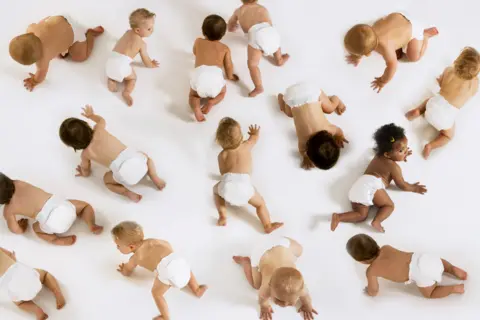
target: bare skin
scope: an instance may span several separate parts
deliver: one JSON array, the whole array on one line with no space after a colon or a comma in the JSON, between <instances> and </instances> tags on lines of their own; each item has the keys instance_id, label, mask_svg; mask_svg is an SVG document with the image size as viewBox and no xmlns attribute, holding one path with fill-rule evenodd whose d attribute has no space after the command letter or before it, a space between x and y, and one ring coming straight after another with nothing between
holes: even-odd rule
<instances>
[{"instance_id":1,"label":"bare skin","mask_svg":"<svg viewBox=\"0 0 480 320\"><path fill-rule=\"evenodd\" d=\"M26 33L33 33L41 40L42 44L43 54L40 60L36 62L36 74L30 73L30 77L24 80L24 86L28 91L32 91L36 86L44 81L48 72L50 61L57 57L65 57L67 54L73 61L82 62L88 59L93 49L95 38L103 33L104 29L100 26L88 30L86 34L86 40L82 42L74 42L74 35L72 27L66 19L62 16L54 16L45 18L38 23L31 24L28 28Z\"/></svg>"},{"instance_id":2,"label":"bare skin","mask_svg":"<svg viewBox=\"0 0 480 320\"><path fill-rule=\"evenodd\" d=\"M427 192L426 187L418 182L411 184L405 181L400 166L395 162L402 161L407 161L407 159L412 153L408 146L408 140L405 138L394 143L392 152L386 153L383 155L378 155L371 161L364 174L371 175L381 178L386 188L393 180L397 187L404 191L422 194ZM394 210L394 204L388 194L385 190L377 190L373 198L374 206L378 208L377 214L372 223L373 228L380 232L385 232L382 222L388 218ZM331 225L331 230L335 231L340 222L351 222L355 223L365 221L368 216L369 207L358 203L352 203L352 211L339 214L335 212L332 216Z\"/></svg>"},{"instance_id":3,"label":"bare skin","mask_svg":"<svg viewBox=\"0 0 480 320\"><path fill-rule=\"evenodd\" d=\"M439 34L435 27L424 30L424 40L412 39L412 25L410 21L400 13L392 13L387 16L375 22L372 27L378 38L378 44L374 51L380 54L385 59L386 67L384 74L380 77L376 77L372 84L372 88L378 92L393 78L396 72L398 63L397 51L402 49L403 47L408 46L406 56L409 61L414 62L419 61L424 54L428 46L429 39ZM362 57L353 55L348 55L346 59L348 63L352 64L357 67Z\"/></svg>"},{"instance_id":4,"label":"bare skin","mask_svg":"<svg viewBox=\"0 0 480 320\"><path fill-rule=\"evenodd\" d=\"M92 107L88 105L83 110L82 115L96 123L92 140L87 148L82 151L81 158L81 163L77 167L77 177L89 177L91 173L91 160L109 168L111 164L127 147L115 137L110 134L106 129L106 122L102 117L95 114ZM142 196L131 191L114 180L112 171L108 171L104 177L104 182L108 189L113 192L126 197L135 202L139 202L142 198ZM163 190L167 184L163 180L158 177L154 163L152 159L148 157L147 164L148 170L147 175L159 190Z\"/></svg>"},{"instance_id":5,"label":"bare skin","mask_svg":"<svg viewBox=\"0 0 480 320\"><path fill-rule=\"evenodd\" d=\"M462 79L456 75L454 68L450 66L436 79L440 87L440 95L443 97L453 106L460 109L478 92L479 84L478 76L471 80L466 80ZM455 126L450 129L445 130L441 130L436 138L424 146L423 155L425 159L428 159L432 150L445 146L447 144L453 139L455 131ZM405 116L410 122L426 113L426 106L430 98L429 98L416 108L409 111Z\"/></svg>"},{"instance_id":6,"label":"bare skin","mask_svg":"<svg viewBox=\"0 0 480 320\"><path fill-rule=\"evenodd\" d=\"M119 239L115 239L115 242L119 251L124 254L128 254L133 253L128 263L123 263L118 267L117 271L128 278L130 276L138 265L150 271L155 272L161 260L168 256L173 252L171 245L166 241L154 239L146 239L134 245L125 246ZM152 295L161 314L161 315L152 319L157 319L169 320L170 317L167 303L163 295L172 287L163 283L157 278L155 278L152 290ZM202 297L208 288L206 285L199 285L192 272L188 286L191 290L198 298Z\"/></svg>"},{"instance_id":7,"label":"bare skin","mask_svg":"<svg viewBox=\"0 0 480 320\"><path fill-rule=\"evenodd\" d=\"M405 252L396 249L390 246L383 246L378 257L371 261L363 262L370 265L366 273L368 285L365 291L368 295L373 297L377 295L379 290L378 277L399 283L405 283L409 281L410 264L413 253ZM425 298L442 298L455 293L460 294L464 293L464 284L449 286L440 286L435 283L432 287L419 287L419 290ZM444 272L450 274L460 280L467 280L467 273L463 270L442 259L444 268Z\"/></svg>"},{"instance_id":8,"label":"bare skin","mask_svg":"<svg viewBox=\"0 0 480 320\"><path fill-rule=\"evenodd\" d=\"M292 108L285 103L283 94L279 94L277 98L281 111L289 117L294 119L298 141L298 149L302 159L301 167L306 170L316 167L307 156L306 143L312 135L320 131L327 131L333 135L338 142L339 146L343 147L344 143L348 143L344 136L343 131L338 127L330 123L325 116L325 113L330 114L336 112L339 116L345 112L346 108L343 102L336 96L328 96L322 91L317 102L297 107Z\"/></svg>"}]
</instances>

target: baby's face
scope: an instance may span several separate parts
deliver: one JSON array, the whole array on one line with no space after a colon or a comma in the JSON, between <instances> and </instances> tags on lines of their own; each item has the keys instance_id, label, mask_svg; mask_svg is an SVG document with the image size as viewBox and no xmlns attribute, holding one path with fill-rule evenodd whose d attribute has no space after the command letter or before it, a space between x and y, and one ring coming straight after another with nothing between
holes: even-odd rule
<instances>
[{"instance_id":1,"label":"baby's face","mask_svg":"<svg viewBox=\"0 0 480 320\"><path fill-rule=\"evenodd\" d=\"M146 20L142 22L141 26L138 28L137 29L137 33L143 38L148 37L152 34L154 30L155 18L152 17L152 18Z\"/></svg>"},{"instance_id":2,"label":"baby's face","mask_svg":"<svg viewBox=\"0 0 480 320\"><path fill-rule=\"evenodd\" d=\"M123 254L130 254L132 251L131 247L124 244L117 239L115 239L115 242L117 246L117 249Z\"/></svg>"},{"instance_id":3,"label":"baby's face","mask_svg":"<svg viewBox=\"0 0 480 320\"><path fill-rule=\"evenodd\" d=\"M400 140L396 141L393 146L393 150L389 153L390 160L391 159L395 161L403 161L406 159L408 152L408 139L405 137Z\"/></svg>"}]
</instances>

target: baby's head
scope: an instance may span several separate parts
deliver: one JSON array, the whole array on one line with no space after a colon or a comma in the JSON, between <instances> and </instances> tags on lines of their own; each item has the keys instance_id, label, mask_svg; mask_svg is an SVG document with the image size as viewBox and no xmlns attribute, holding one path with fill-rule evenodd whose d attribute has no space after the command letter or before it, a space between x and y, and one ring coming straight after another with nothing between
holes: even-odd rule
<instances>
[{"instance_id":1,"label":"baby's head","mask_svg":"<svg viewBox=\"0 0 480 320\"><path fill-rule=\"evenodd\" d=\"M348 253L357 261L366 264L371 264L378 256L380 252L380 248L374 239L369 236L365 234L358 234L349 239L346 246Z\"/></svg>"},{"instance_id":2,"label":"baby's head","mask_svg":"<svg viewBox=\"0 0 480 320\"><path fill-rule=\"evenodd\" d=\"M300 297L303 292L304 288L304 280L302 274L298 270L294 268L282 267L275 270L273 274L269 284L271 291L271 295L274 302L281 307L294 306Z\"/></svg>"},{"instance_id":3,"label":"baby's head","mask_svg":"<svg viewBox=\"0 0 480 320\"><path fill-rule=\"evenodd\" d=\"M339 158L340 152L340 148L336 142L333 135L326 131L320 131L310 137L306 144L307 155L310 160L314 163L314 165L320 169L327 170L332 168L337 162Z\"/></svg>"},{"instance_id":4,"label":"baby's head","mask_svg":"<svg viewBox=\"0 0 480 320\"><path fill-rule=\"evenodd\" d=\"M93 130L87 122L76 118L69 118L64 120L60 127L59 134L62 141L66 146L72 147L75 151L80 150L86 149L89 145L93 137Z\"/></svg>"},{"instance_id":5,"label":"baby's head","mask_svg":"<svg viewBox=\"0 0 480 320\"><path fill-rule=\"evenodd\" d=\"M119 251L124 254L129 254L135 251L142 243L144 239L144 235L143 230L141 226L135 222L129 221L125 221L116 225L111 231L113 237Z\"/></svg>"},{"instance_id":6,"label":"baby's head","mask_svg":"<svg viewBox=\"0 0 480 320\"><path fill-rule=\"evenodd\" d=\"M245 4L249 4L258 2L258 0L240 0Z\"/></svg>"},{"instance_id":7,"label":"baby's head","mask_svg":"<svg viewBox=\"0 0 480 320\"><path fill-rule=\"evenodd\" d=\"M378 38L372 27L368 25L364 24L358 24L351 28L347 33L344 39L344 44L346 49L350 54L361 57L362 56L369 56L373 50L375 50L378 44Z\"/></svg>"},{"instance_id":8,"label":"baby's head","mask_svg":"<svg viewBox=\"0 0 480 320\"><path fill-rule=\"evenodd\" d=\"M13 181L8 177L2 173L0 173L0 205L10 204L9 203L15 191L15 186Z\"/></svg>"},{"instance_id":9,"label":"baby's head","mask_svg":"<svg viewBox=\"0 0 480 320\"><path fill-rule=\"evenodd\" d=\"M408 139L406 138L404 129L395 125L396 124L391 123L383 126L376 131L374 135L374 139L376 143L375 151L377 154L377 156L383 156L390 159L394 161L404 161L408 154Z\"/></svg>"},{"instance_id":10,"label":"baby's head","mask_svg":"<svg viewBox=\"0 0 480 320\"><path fill-rule=\"evenodd\" d=\"M471 47L467 47L463 49L463 50L456 60L455 59L454 66L455 74L462 79L467 80L471 80L476 78L479 73L480 69L480 56L477 50Z\"/></svg>"},{"instance_id":11,"label":"baby's head","mask_svg":"<svg viewBox=\"0 0 480 320\"><path fill-rule=\"evenodd\" d=\"M156 14L144 8L142 8L134 11L130 14L129 21L131 29L136 33L143 38L148 37L153 33Z\"/></svg>"},{"instance_id":12,"label":"baby's head","mask_svg":"<svg viewBox=\"0 0 480 320\"><path fill-rule=\"evenodd\" d=\"M210 15L206 17L203 23L202 28L203 35L210 41L218 41L222 39L225 34L227 30L227 23L223 18L219 16L214 14L215 15Z\"/></svg>"},{"instance_id":13,"label":"baby's head","mask_svg":"<svg viewBox=\"0 0 480 320\"><path fill-rule=\"evenodd\" d=\"M14 60L23 65L31 65L38 61L42 58L43 54L43 48L41 40L33 33L28 33L16 37L12 39L9 45L9 51L10 55Z\"/></svg>"},{"instance_id":14,"label":"baby's head","mask_svg":"<svg viewBox=\"0 0 480 320\"><path fill-rule=\"evenodd\" d=\"M220 122L216 132L216 141L222 148L226 150L231 149L235 149L240 146L243 141L243 136L240 125L237 121L228 117L224 117Z\"/></svg>"}]
</instances>

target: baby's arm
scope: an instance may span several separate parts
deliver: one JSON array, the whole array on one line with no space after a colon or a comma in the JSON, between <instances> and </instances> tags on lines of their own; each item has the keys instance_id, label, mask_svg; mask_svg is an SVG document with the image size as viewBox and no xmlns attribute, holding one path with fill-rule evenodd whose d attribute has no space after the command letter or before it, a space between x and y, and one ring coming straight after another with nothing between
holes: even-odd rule
<instances>
[{"instance_id":1,"label":"baby's arm","mask_svg":"<svg viewBox=\"0 0 480 320\"><path fill-rule=\"evenodd\" d=\"M251 125L249 128L249 133L248 131L249 137L249 138L245 143L251 147L249 148L253 148L256 144L259 138L259 135L260 127L256 125Z\"/></svg>"},{"instance_id":2,"label":"baby's arm","mask_svg":"<svg viewBox=\"0 0 480 320\"><path fill-rule=\"evenodd\" d=\"M13 233L16 234L23 234L26 230L28 226L28 220L26 219L21 219L18 221L16 220L16 216L12 214L8 214L4 212L4 216L7 222L8 229Z\"/></svg>"},{"instance_id":3,"label":"baby's arm","mask_svg":"<svg viewBox=\"0 0 480 320\"><path fill-rule=\"evenodd\" d=\"M228 31L231 32L235 32L238 28L238 8L233 14L229 21L228 22Z\"/></svg>"},{"instance_id":4,"label":"baby's arm","mask_svg":"<svg viewBox=\"0 0 480 320\"><path fill-rule=\"evenodd\" d=\"M318 315L317 311L313 308L311 298L307 288L305 288L302 295L300 297L300 301L301 305L299 310L297 311L302 314L304 319L312 319L314 318L313 314L317 314Z\"/></svg>"},{"instance_id":5,"label":"baby's arm","mask_svg":"<svg viewBox=\"0 0 480 320\"><path fill-rule=\"evenodd\" d=\"M333 133L334 139L337 145L341 148L345 147L344 146L344 143L349 143L349 142L345 137L344 133L342 129L334 125L332 125L333 127Z\"/></svg>"},{"instance_id":6,"label":"baby's arm","mask_svg":"<svg viewBox=\"0 0 480 320\"><path fill-rule=\"evenodd\" d=\"M83 151L82 153L81 158L81 163L76 167L77 172L76 176L79 177L89 177L91 174L91 160L87 158Z\"/></svg>"},{"instance_id":7,"label":"baby's arm","mask_svg":"<svg viewBox=\"0 0 480 320\"><path fill-rule=\"evenodd\" d=\"M260 315L260 319L263 320L271 320L272 316L273 310L269 301L270 299L270 289L269 285L270 279L263 279L261 288L259 290L259 295Z\"/></svg>"},{"instance_id":8,"label":"baby's arm","mask_svg":"<svg viewBox=\"0 0 480 320\"><path fill-rule=\"evenodd\" d=\"M15 261L16 261L16 257L15 252L11 252L1 247L0 246L0 251L1 251L7 255L8 256Z\"/></svg>"},{"instance_id":9,"label":"baby's arm","mask_svg":"<svg viewBox=\"0 0 480 320\"><path fill-rule=\"evenodd\" d=\"M395 50L388 48L382 56L383 56L386 63L386 68L383 75L380 77L375 78L375 79L372 83L372 88L375 90L379 90L376 92L380 92L383 87L392 79L396 72L397 67L398 63Z\"/></svg>"},{"instance_id":10,"label":"baby's arm","mask_svg":"<svg viewBox=\"0 0 480 320\"><path fill-rule=\"evenodd\" d=\"M298 144L298 148L301 158L302 156L301 168L305 170L309 170L315 167L314 163L311 161L307 154L306 145L306 144L303 140L302 142L299 138Z\"/></svg>"},{"instance_id":11,"label":"baby's arm","mask_svg":"<svg viewBox=\"0 0 480 320\"><path fill-rule=\"evenodd\" d=\"M232 60L231 55L230 49L227 46L224 60L224 66L226 74L228 79L233 81L237 81L239 80L238 76L234 74L234 69Z\"/></svg>"},{"instance_id":12,"label":"baby's arm","mask_svg":"<svg viewBox=\"0 0 480 320\"><path fill-rule=\"evenodd\" d=\"M118 271L123 275L129 277L133 272L138 265L138 259L137 254L135 254L130 258L128 263L123 263L120 265L119 266L117 270Z\"/></svg>"},{"instance_id":13,"label":"baby's arm","mask_svg":"<svg viewBox=\"0 0 480 320\"><path fill-rule=\"evenodd\" d=\"M427 191L425 186L424 185L420 185L419 182L412 184L408 183L404 180L401 168L395 163L393 169L391 173L393 179L395 183L401 190L405 191L418 193L423 194Z\"/></svg>"},{"instance_id":14,"label":"baby's arm","mask_svg":"<svg viewBox=\"0 0 480 320\"><path fill-rule=\"evenodd\" d=\"M35 74L29 73L30 77L25 79L24 81L24 85L27 90L32 91L36 85L42 83L45 79L48 72L49 66L49 61L45 61L41 60L36 63L36 69L37 69Z\"/></svg>"},{"instance_id":15,"label":"baby's arm","mask_svg":"<svg viewBox=\"0 0 480 320\"><path fill-rule=\"evenodd\" d=\"M96 124L95 128L98 128L105 129L106 125L106 122L103 117L100 116L96 114L95 113L91 105L86 105L82 110L82 116L86 117L86 118L95 122Z\"/></svg>"},{"instance_id":16,"label":"baby's arm","mask_svg":"<svg viewBox=\"0 0 480 320\"><path fill-rule=\"evenodd\" d=\"M367 288L365 288L365 291L369 296L374 297L378 294L379 289L379 285L377 276L374 273L372 266L370 266L367 270L366 274L367 278L368 284Z\"/></svg>"},{"instance_id":17,"label":"baby's arm","mask_svg":"<svg viewBox=\"0 0 480 320\"><path fill-rule=\"evenodd\" d=\"M145 42L142 42L142 44L140 48L140 53L143 64L149 68L157 68L159 65L158 61L154 60L151 59L148 54L147 50L147 46Z\"/></svg>"}]
</instances>

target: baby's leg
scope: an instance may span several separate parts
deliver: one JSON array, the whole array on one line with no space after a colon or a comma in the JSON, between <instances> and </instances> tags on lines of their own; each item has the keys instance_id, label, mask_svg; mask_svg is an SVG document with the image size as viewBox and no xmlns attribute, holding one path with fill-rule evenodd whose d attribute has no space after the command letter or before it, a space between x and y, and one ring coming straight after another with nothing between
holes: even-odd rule
<instances>
[{"instance_id":1,"label":"baby's leg","mask_svg":"<svg viewBox=\"0 0 480 320\"><path fill-rule=\"evenodd\" d=\"M154 318L152 319L157 320L169 320L170 318L169 314L168 305L164 297L164 295L168 290L171 287L166 285L161 282L156 278L153 285L151 292L158 309L159 309L161 315Z\"/></svg>"},{"instance_id":2,"label":"baby's leg","mask_svg":"<svg viewBox=\"0 0 480 320\"><path fill-rule=\"evenodd\" d=\"M35 314L37 320L43 320L48 319L48 315L38 306L32 301L24 301L20 302L15 302L16 305L22 310L32 314Z\"/></svg>"},{"instance_id":3,"label":"baby's leg","mask_svg":"<svg viewBox=\"0 0 480 320\"><path fill-rule=\"evenodd\" d=\"M132 93L135 87L137 77L135 72L132 67L132 74L124 79L124 84L125 82L124 89L122 95L128 106L132 106L133 102L133 98L131 97L131 93Z\"/></svg>"},{"instance_id":4,"label":"baby's leg","mask_svg":"<svg viewBox=\"0 0 480 320\"><path fill-rule=\"evenodd\" d=\"M425 159L428 159L430 154L432 150L442 147L449 143L454 136L454 126L452 129L446 130L441 130L436 138L425 146L423 151L423 155Z\"/></svg>"},{"instance_id":5,"label":"baby's leg","mask_svg":"<svg viewBox=\"0 0 480 320\"><path fill-rule=\"evenodd\" d=\"M290 106L287 105L284 100L284 95L279 93L277 97L280 108L281 111L286 115L291 118L293 118L292 110L291 110Z\"/></svg>"},{"instance_id":6,"label":"baby's leg","mask_svg":"<svg viewBox=\"0 0 480 320\"><path fill-rule=\"evenodd\" d=\"M118 183L114 180L112 171L108 171L104 176L104 182L107 188L111 191L117 194L122 195L127 197L131 200L135 202L139 202L142 198L142 196L131 191L126 188L122 185Z\"/></svg>"},{"instance_id":7,"label":"baby's leg","mask_svg":"<svg viewBox=\"0 0 480 320\"><path fill-rule=\"evenodd\" d=\"M287 238L290 242L290 249L294 255L298 258L302 255L303 251L303 247L296 241L292 239L287 237Z\"/></svg>"},{"instance_id":8,"label":"baby's leg","mask_svg":"<svg viewBox=\"0 0 480 320\"><path fill-rule=\"evenodd\" d=\"M199 285L193 273L191 273L191 276L188 286L193 293L199 298L202 297L208 288L208 286L204 285Z\"/></svg>"},{"instance_id":9,"label":"baby's leg","mask_svg":"<svg viewBox=\"0 0 480 320\"><path fill-rule=\"evenodd\" d=\"M224 87L222 90L219 95L218 95L214 98L208 99L208 100L204 107L201 109L203 114L208 114L213 107L214 106L220 103L224 98L226 94L226 86L224 86Z\"/></svg>"},{"instance_id":10,"label":"baby's leg","mask_svg":"<svg viewBox=\"0 0 480 320\"><path fill-rule=\"evenodd\" d=\"M55 245L64 246L70 246L76 243L76 236L74 235L61 237L55 234L48 234L43 232L40 228L39 222L35 222L32 227L37 236L42 239Z\"/></svg>"},{"instance_id":11,"label":"baby's leg","mask_svg":"<svg viewBox=\"0 0 480 320\"><path fill-rule=\"evenodd\" d=\"M46 271L41 269L35 269L39 272L40 276L40 280L42 284L46 287L54 294L56 300L57 310L61 309L65 306L66 302L59 285L57 281L54 276L50 274Z\"/></svg>"},{"instance_id":12,"label":"baby's leg","mask_svg":"<svg viewBox=\"0 0 480 320\"><path fill-rule=\"evenodd\" d=\"M226 226L227 217L226 208L226 201L218 195L218 187L219 183L218 183L213 187L214 199L217 210L219 214L219 218L217 224L219 226Z\"/></svg>"},{"instance_id":13,"label":"baby's leg","mask_svg":"<svg viewBox=\"0 0 480 320\"><path fill-rule=\"evenodd\" d=\"M274 54L274 56L275 62L277 66L281 66L285 64L288 60L290 58L289 54L282 54L281 48L279 48Z\"/></svg>"},{"instance_id":14,"label":"baby's leg","mask_svg":"<svg viewBox=\"0 0 480 320\"><path fill-rule=\"evenodd\" d=\"M198 122L202 122L205 121L205 117L202 113L201 106L201 99L197 92L192 89L190 89L189 98L189 104L195 115L195 117Z\"/></svg>"},{"instance_id":15,"label":"baby's leg","mask_svg":"<svg viewBox=\"0 0 480 320\"><path fill-rule=\"evenodd\" d=\"M324 113L330 114L337 110L337 107L340 111L340 109L345 109L344 106L343 102L336 96L328 96L322 91L320 96L319 98L319 102L321 102L321 106ZM338 112L338 110L337 113L342 114Z\"/></svg>"},{"instance_id":16,"label":"baby's leg","mask_svg":"<svg viewBox=\"0 0 480 320\"><path fill-rule=\"evenodd\" d=\"M438 286L436 283L435 285L428 287L422 287L424 288L419 287L420 292L422 293L424 297L432 299L441 298L443 298L455 293L459 294L463 294L464 292L464 285L462 284L458 285L444 286Z\"/></svg>"},{"instance_id":17,"label":"baby's leg","mask_svg":"<svg viewBox=\"0 0 480 320\"><path fill-rule=\"evenodd\" d=\"M262 51L254 48L249 45L248 48L248 67L250 72L251 78L255 86L255 89L249 93L249 97L254 97L259 94L263 93L264 89L262 84L261 73L259 68L259 64L262 57Z\"/></svg>"},{"instance_id":18,"label":"baby's leg","mask_svg":"<svg viewBox=\"0 0 480 320\"><path fill-rule=\"evenodd\" d=\"M414 62L419 61L423 56L428 46L429 38L432 37L436 36L438 34L438 30L435 28L424 29L424 38L423 40L413 39L409 42L406 55L409 61Z\"/></svg>"},{"instance_id":19,"label":"baby's leg","mask_svg":"<svg viewBox=\"0 0 480 320\"><path fill-rule=\"evenodd\" d=\"M426 112L426 106L430 98L428 99L426 99L421 105L416 108L411 110L405 114L406 118L410 121L411 121L417 118L422 115Z\"/></svg>"},{"instance_id":20,"label":"baby's leg","mask_svg":"<svg viewBox=\"0 0 480 320\"><path fill-rule=\"evenodd\" d=\"M447 261L443 259L442 258L442 262L444 267L444 271L449 274L453 275L455 277L461 280L466 280L467 278L467 272L453 265Z\"/></svg>"},{"instance_id":21,"label":"baby's leg","mask_svg":"<svg viewBox=\"0 0 480 320\"><path fill-rule=\"evenodd\" d=\"M365 221L368 216L369 207L361 204L356 203L352 203L352 207L353 211L342 213L341 214L333 213L332 217L331 226L331 231L335 231L338 226L339 222L353 222L353 223Z\"/></svg>"},{"instance_id":22,"label":"baby's leg","mask_svg":"<svg viewBox=\"0 0 480 320\"><path fill-rule=\"evenodd\" d=\"M383 233L385 231L381 223L385 220L391 215L394 210L394 204L386 191L382 189L383 190L378 190L375 194L373 201L374 204L378 209L376 216L372 222L372 226L378 231Z\"/></svg>"},{"instance_id":23,"label":"baby's leg","mask_svg":"<svg viewBox=\"0 0 480 320\"><path fill-rule=\"evenodd\" d=\"M108 78L108 87L109 91L113 92L117 92L118 90L118 82L112 79Z\"/></svg>"},{"instance_id":24,"label":"baby's leg","mask_svg":"<svg viewBox=\"0 0 480 320\"><path fill-rule=\"evenodd\" d=\"M254 196L249 200L249 204L255 207L257 215L259 218L264 228L266 234L268 234L279 228L283 226L283 223L275 222L271 223L270 219L270 215L264 200L262 196L256 190Z\"/></svg>"},{"instance_id":25,"label":"baby's leg","mask_svg":"<svg viewBox=\"0 0 480 320\"><path fill-rule=\"evenodd\" d=\"M69 55L73 61L80 62L87 60L89 56L90 56L94 46L94 41L96 37L100 35L104 32L104 27L99 26L93 29L89 29L86 34L86 41L80 42L75 42L69 49Z\"/></svg>"},{"instance_id":26,"label":"baby's leg","mask_svg":"<svg viewBox=\"0 0 480 320\"><path fill-rule=\"evenodd\" d=\"M72 200L68 200L76 207L77 217L83 219L88 226L92 233L97 234L98 234L102 233L103 229L103 227L95 224L95 214L94 210L92 206L82 201Z\"/></svg>"},{"instance_id":27,"label":"baby's leg","mask_svg":"<svg viewBox=\"0 0 480 320\"><path fill-rule=\"evenodd\" d=\"M154 163L152 159L148 157L147 164L148 169L147 174L152 181L159 190L163 190L165 188L166 184L166 182L159 177L156 171L156 168Z\"/></svg>"},{"instance_id":28,"label":"baby's leg","mask_svg":"<svg viewBox=\"0 0 480 320\"><path fill-rule=\"evenodd\" d=\"M251 260L249 257L235 256L234 255L233 260L242 267L248 282L253 288L258 290L260 288L261 284L262 277L260 272L259 272L257 268L253 268L251 265Z\"/></svg>"}]
</instances>

